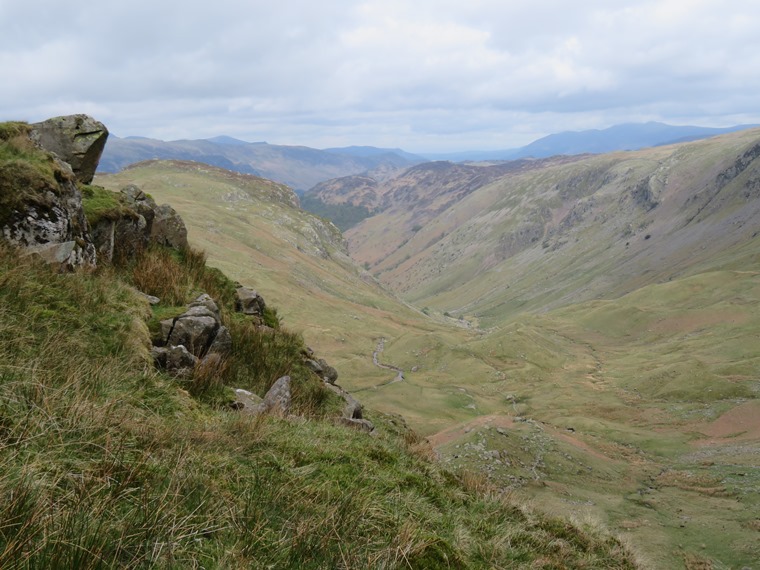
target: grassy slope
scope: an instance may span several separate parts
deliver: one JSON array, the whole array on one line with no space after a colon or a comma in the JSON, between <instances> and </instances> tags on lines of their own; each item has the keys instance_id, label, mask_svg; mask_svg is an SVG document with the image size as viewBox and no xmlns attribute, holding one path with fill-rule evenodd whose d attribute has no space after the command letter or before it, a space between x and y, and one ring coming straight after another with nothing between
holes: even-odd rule
<instances>
[{"instance_id":1,"label":"grassy slope","mask_svg":"<svg viewBox=\"0 0 760 570\"><path fill-rule=\"evenodd\" d=\"M0 566L4 568L54 568L159 567L184 568L290 567L294 568L443 567L634 567L631 559L615 541L598 532L528 512L492 492L478 478L453 476L409 449L417 441L387 417L371 416L381 430L379 438L336 426L328 419L293 420L242 416L194 400L172 380L154 371L148 355L148 304L113 271L59 275L30 257L22 259L2 246L0 250L0 492Z\"/></svg>"},{"instance_id":2,"label":"grassy slope","mask_svg":"<svg viewBox=\"0 0 760 570\"><path fill-rule=\"evenodd\" d=\"M657 286L620 299L573 306L542 316L521 315L487 335L444 325L402 305L365 280L334 251L326 258L301 237L310 223L302 214L252 200L228 205L222 197L228 191L175 165L159 164L99 180L114 188L135 181L160 201L170 201L189 223L191 240L209 252L211 262L275 300L289 325L303 331L308 343L338 366L342 382L373 408L401 413L424 434L430 434L447 461L485 470L498 485L517 487L557 513L581 512L627 534L655 567L674 567L688 560L708 560L730 565L748 563L756 557L757 522L740 510L757 505L755 449L752 441L733 449L734 438L703 441L710 421L724 419L756 396L757 357L750 342L757 329L752 305L739 301L753 298L754 274L735 271L755 264L756 248L751 240L723 251L719 264L698 260L701 269L719 270ZM388 339L382 358L407 370L406 381L377 387L394 376L371 365L371 354L380 336ZM736 327L716 316L746 313L748 320ZM485 457L485 450L505 452L509 466ZM705 385L721 386L705 400ZM503 424L510 436L493 431ZM483 209L482 201L466 207ZM688 484L696 477L704 486Z\"/></svg>"},{"instance_id":3,"label":"grassy slope","mask_svg":"<svg viewBox=\"0 0 760 570\"><path fill-rule=\"evenodd\" d=\"M339 370L341 384L360 393L361 399L371 407L387 412L402 411L413 426L426 434L475 416L475 410L446 406L445 401L455 390L462 372L469 371L486 375L491 369L476 357L455 353L455 348L472 337L474 333L440 323L405 305L375 284L373 279L354 265L340 250L330 229L314 216L270 199L253 178L246 192L241 191L239 181L225 181L214 168L205 173L188 163L156 162L126 170L118 175L99 176L96 181L111 189L118 189L129 183L136 183L158 201L171 203L187 222L191 243L207 252L209 262L240 282L256 288L268 301L277 306L285 324L302 333L307 343ZM408 372L414 365L421 366L420 374L408 374L408 381L375 389L393 379L394 373L373 366L372 354L381 338L388 340L381 361L401 364ZM410 362L409 355L412 350L435 351L428 368L420 361ZM408 405L416 400L420 405L413 408Z\"/></svg>"},{"instance_id":4,"label":"grassy slope","mask_svg":"<svg viewBox=\"0 0 760 570\"><path fill-rule=\"evenodd\" d=\"M475 315L489 327L524 311L543 310L596 298L614 298L637 288L722 265L728 250L751 239L756 230L754 222L760 203L757 192L760 164L756 159L726 185L720 182L735 169L740 157L757 149L759 133L756 129L689 144L592 157L565 165L553 166L504 177L452 205L417 232L409 229L416 212L405 204L370 218L348 232L352 253L359 262L371 261L374 274L409 301L451 312ZM409 241L390 252L383 250L386 234L406 235ZM378 251L384 258L377 264Z\"/></svg>"}]
</instances>

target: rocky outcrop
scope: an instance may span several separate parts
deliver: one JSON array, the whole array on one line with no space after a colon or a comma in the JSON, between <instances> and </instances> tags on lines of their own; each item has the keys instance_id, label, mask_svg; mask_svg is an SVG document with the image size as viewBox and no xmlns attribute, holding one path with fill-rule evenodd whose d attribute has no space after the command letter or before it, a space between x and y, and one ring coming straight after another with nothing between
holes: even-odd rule
<instances>
[{"instance_id":1,"label":"rocky outcrop","mask_svg":"<svg viewBox=\"0 0 760 570\"><path fill-rule=\"evenodd\" d=\"M93 178L108 137L108 131L102 123L84 114L78 114L52 118L42 122L31 125L30 137L41 147L50 152L54 153L61 160L70 165L78 181L84 184L90 184Z\"/></svg>"},{"instance_id":2,"label":"rocky outcrop","mask_svg":"<svg viewBox=\"0 0 760 570\"><path fill-rule=\"evenodd\" d=\"M104 216L93 224L93 239L101 260L113 261L132 257L152 243L176 249L183 249L188 247L186 226L181 218L173 208L166 204L158 206L154 200L135 185L128 185L117 194L116 198L123 207L114 215Z\"/></svg>"},{"instance_id":3,"label":"rocky outcrop","mask_svg":"<svg viewBox=\"0 0 760 570\"><path fill-rule=\"evenodd\" d=\"M3 214L0 229L0 236L12 244L32 253L38 254L48 262L66 270L84 266L95 266L96 254L82 206L82 198L69 165L57 159L52 159L54 176L46 177L30 167L20 172L11 168L0 167L0 191L16 193L10 197L3 197L2 201L7 209ZM5 177L14 177L6 181Z\"/></svg>"}]
</instances>

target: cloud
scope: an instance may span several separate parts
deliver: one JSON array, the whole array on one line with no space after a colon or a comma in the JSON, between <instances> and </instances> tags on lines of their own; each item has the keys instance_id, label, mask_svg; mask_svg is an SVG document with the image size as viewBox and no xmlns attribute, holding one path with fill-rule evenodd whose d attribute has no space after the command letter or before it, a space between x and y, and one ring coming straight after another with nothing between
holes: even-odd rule
<instances>
[{"instance_id":1,"label":"cloud","mask_svg":"<svg viewBox=\"0 0 760 570\"><path fill-rule=\"evenodd\" d=\"M82 0L69 6L46 0L0 0L0 20L5 24L0 40L0 70L5 82L0 94L1 119L41 119L57 113L92 112L119 135L138 134L162 138L203 137L224 133L246 139L317 146L368 144L399 146L419 151L518 146L551 131L608 126L617 122L652 119L718 125L740 120L760 121L756 92L760 89L759 8L754 1L675 0L568 3L564 1L444 0L344 0L267 2L235 0L167 2Z\"/></svg>"}]
</instances>

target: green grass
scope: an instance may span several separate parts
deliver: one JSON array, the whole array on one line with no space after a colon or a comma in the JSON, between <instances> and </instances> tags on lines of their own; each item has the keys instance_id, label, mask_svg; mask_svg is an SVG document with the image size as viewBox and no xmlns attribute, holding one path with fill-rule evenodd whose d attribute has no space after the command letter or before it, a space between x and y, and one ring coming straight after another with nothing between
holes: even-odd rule
<instances>
[{"instance_id":1,"label":"green grass","mask_svg":"<svg viewBox=\"0 0 760 570\"><path fill-rule=\"evenodd\" d=\"M409 309L373 286L314 235L315 221L305 214L268 202L227 202L233 192L175 166L153 164L101 179L104 185L115 188L133 182L175 206L189 225L191 242L206 249L210 261L232 277L258 289L278 310L285 326L301 331L306 342L340 371L339 381L371 409L402 414L425 437L459 425L458 435L440 450L445 459L461 456L448 465L484 471L493 462L463 455L460 447L477 432L463 429L491 416L501 419L519 416L533 421L516 423L507 436L485 436L485 447L505 452L512 464L492 471L491 484L530 499L560 517L573 512L624 534L652 567L679 567L687 554L713 560L718 567L748 564L758 556L751 546L757 531L740 523L739 511L756 509L758 498L749 485L744 493L716 498L672 487L657 489L654 502L639 494L661 470L676 465L698 465L703 458L690 458L701 428L760 392L756 382L758 321L756 303L757 244L743 243L724 257L724 268L646 287L639 280L629 286L640 291L611 300L595 300L536 315L520 311L563 293L560 279L546 280L548 270L585 286L595 277L586 265L599 253L579 241L585 256L579 264L572 257L551 259L541 248L539 270L526 272L506 290L504 273L479 273L467 295L493 294L484 324L499 323L487 332L455 327L430 304L432 318ZM736 455L731 440L710 449L708 460L718 466L751 465L751 458ZM380 360L404 368L405 381L387 384L395 375L372 365L372 353L380 338L387 339ZM688 543L683 543L678 508L688 508L702 523L688 527ZM437 219L408 241L425 243L444 230ZM459 316L463 298L453 294L459 304L438 305ZM464 206L483 209L485 200L473 194ZM473 278L461 265L452 269L453 279ZM652 165L631 163L638 175ZM487 189L498 199L501 187ZM503 200L519 201L519 196L503 195Z\"/></svg>"},{"instance_id":2,"label":"green grass","mask_svg":"<svg viewBox=\"0 0 760 570\"><path fill-rule=\"evenodd\" d=\"M589 568L634 568L634 560L618 541L594 529L573 525L525 509L498 495L476 477L449 473L427 459L429 455L395 418L369 413L381 432L378 438L335 425L317 410L324 402L297 403L296 410L311 420L240 416L191 397L172 380L154 371L148 357L150 308L121 276L130 277L122 268L89 273L55 274L47 267L2 246L0 254L0 521L0 568L204 567L209 568L279 567L286 568ZM272 377L288 371L304 384L298 370L283 368L302 346L299 337L283 330L258 337L238 319L225 314L240 352L231 356L234 380L250 377ZM198 266L190 270L186 258L180 266L196 277ZM271 358L281 364L261 362L256 358Z\"/></svg>"}]
</instances>

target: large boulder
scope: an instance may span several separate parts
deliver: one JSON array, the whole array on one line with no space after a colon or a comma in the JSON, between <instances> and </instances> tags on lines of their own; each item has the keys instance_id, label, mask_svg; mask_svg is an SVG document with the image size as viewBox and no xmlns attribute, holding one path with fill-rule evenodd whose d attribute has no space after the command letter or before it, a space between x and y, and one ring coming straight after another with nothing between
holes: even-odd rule
<instances>
[{"instance_id":1,"label":"large boulder","mask_svg":"<svg viewBox=\"0 0 760 570\"><path fill-rule=\"evenodd\" d=\"M63 161L71 165L77 180L82 183L87 184L91 183L107 140L108 132L105 126L91 117L83 114L77 114L52 118L42 122L31 125L32 129L30 135L33 141L46 150L54 153Z\"/></svg>"}]
</instances>

